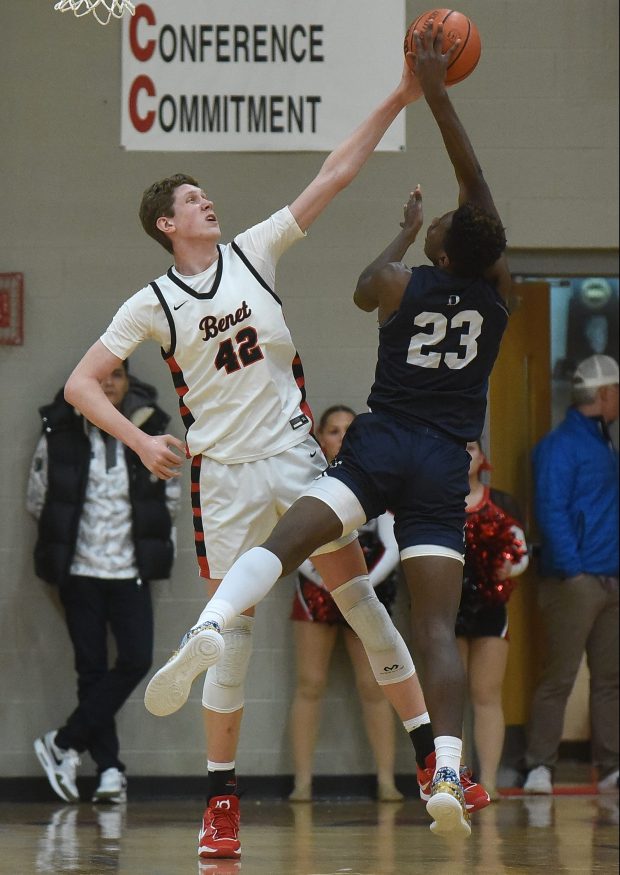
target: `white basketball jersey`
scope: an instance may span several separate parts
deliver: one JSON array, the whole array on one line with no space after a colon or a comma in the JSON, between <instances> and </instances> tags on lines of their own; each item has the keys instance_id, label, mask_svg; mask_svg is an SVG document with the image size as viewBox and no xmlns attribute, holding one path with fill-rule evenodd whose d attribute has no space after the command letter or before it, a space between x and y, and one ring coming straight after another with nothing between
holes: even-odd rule
<instances>
[{"instance_id":1,"label":"white basketball jersey","mask_svg":"<svg viewBox=\"0 0 620 875\"><path fill-rule=\"evenodd\" d=\"M159 343L176 387L190 456L202 454L224 464L253 461L275 455L303 441L311 428L311 415L306 403L302 366L282 314L282 305L273 290L277 260L295 241L305 237L287 206L237 236L233 242L218 247L218 260L200 274L190 277L182 276L173 268L138 292L122 305L100 340L118 358L127 359L141 342L150 338Z\"/></svg>"},{"instance_id":2,"label":"white basketball jersey","mask_svg":"<svg viewBox=\"0 0 620 875\"><path fill-rule=\"evenodd\" d=\"M302 441L311 428L310 413L306 406L301 364L283 316L281 302L252 266L235 242L219 247L219 268L209 292L196 292L171 270L150 284L170 323L171 346L163 355L170 368L179 400L189 451L192 456L202 453L222 463L246 462L274 455Z\"/></svg>"}]
</instances>

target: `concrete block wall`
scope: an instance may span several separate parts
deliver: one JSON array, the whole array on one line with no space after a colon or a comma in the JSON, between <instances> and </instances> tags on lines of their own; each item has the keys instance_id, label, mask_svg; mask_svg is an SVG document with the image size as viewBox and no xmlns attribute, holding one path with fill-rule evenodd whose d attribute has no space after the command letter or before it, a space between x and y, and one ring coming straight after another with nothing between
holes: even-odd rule
<instances>
[{"instance_id":1,"label":"concrete block wall","mask_svg":"<svg viewBox=\"0 0 620 875\"><path fill-rule=\"evenodd\" d=\"M318 154L130 153L119 148L120 28L52 13L52 0L21 0L0 6L2 95L0 114L3 208L0 214L0 271L25 274L25 345L0 348L0 724L0 775L17 777L40 774L31 744L34 736L60 723L73 706L75 686L70 648L54 592L33 576L31 556L35 529L24 508L25 482L39 427L37 408L51 398L83 352L100 334L123 299L167 268L167 255L143 234L135 214L142 190L154 179L180 169L198 176L215 200L226 239L290 201L319 168L324 156ZM474 76L454 89L453 98L476 148L507 228L511 247L524 251L553 250L573 256L581 250L617 249L617 63L618 6L614 0L468 0L460 6L480 25L485 53ZM308 237L281 261L277 286L305 368L310 402L316 413L340 400L362 411L374 371L376 335L375 319L352 308L351 294L358 273L396 232L404 198L418 181L423 185L427 221L455 204L456 191L452 171L429 113L423 103L408 109L406 154L376 154L357 180L314 225ZM244 774L274 774L292 771L285 723L293 687L290 612L292 581L282 581L258 611L256 643L238 763ZM198 683L188 706L176 716L160 721L144 712L141 686L118 717L124 753L130 772L145 775L199 774L204 766ZM319 744L318 771L355 774L373 771L345 654L340 648L331 679ZM194 561L188 501L179 517L179 554L171 582L156 583L156 664L162 663L202 606L203 596ZM159 388L161 405L174 415L177 401L158 351L152 344L136 352L132 370ZM411 771L413 762L407 738L399 736L398 771ZM407 597L402 593L396 615L402 630L407 633ZM406 19L413 20L421 8L407 0ZM409 254L412 263L424 259L419 244Z\"/></svg>"}]
</instances>

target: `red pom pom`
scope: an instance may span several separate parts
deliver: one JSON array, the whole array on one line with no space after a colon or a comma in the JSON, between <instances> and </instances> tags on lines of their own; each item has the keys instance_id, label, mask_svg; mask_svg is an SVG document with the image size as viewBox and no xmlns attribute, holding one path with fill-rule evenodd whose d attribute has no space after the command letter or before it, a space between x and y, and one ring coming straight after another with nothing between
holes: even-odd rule
<instances>
[{"instance_id":1,"label":"red pom pom","mask_svg":"<svg viewBox=\"0 0 620 875\"><path fill-rule=\"evenodd\" d=\"M515 537L513 527L519 524L495 505L488 504L478 512L468 514L465 526L466 563L471 578L469 583L487 604L501 604L507 602L516 585L516 579L512 578L500 580L498 574L507 561L517 564L524 552L524 543Z\"/></svg>"}]
</instances>

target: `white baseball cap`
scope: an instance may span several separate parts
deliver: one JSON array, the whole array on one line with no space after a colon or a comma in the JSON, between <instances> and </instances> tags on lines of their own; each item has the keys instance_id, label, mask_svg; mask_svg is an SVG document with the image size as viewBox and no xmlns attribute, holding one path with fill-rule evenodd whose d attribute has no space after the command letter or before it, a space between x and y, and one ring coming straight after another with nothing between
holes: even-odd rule
<instances>
[{"instance_id":1,"label":"white baseball cap","mask_svg":"<svg viewBox=\"0 0 620 875\"><path fill-rule=\"evenodd\" d=\"M617 362L609 356L600 354L596 354L582 361L575 370L573 377L573 387L577 389L580 388L595 388L619 383L619 367Z\"/></svg>"}]
</instances>

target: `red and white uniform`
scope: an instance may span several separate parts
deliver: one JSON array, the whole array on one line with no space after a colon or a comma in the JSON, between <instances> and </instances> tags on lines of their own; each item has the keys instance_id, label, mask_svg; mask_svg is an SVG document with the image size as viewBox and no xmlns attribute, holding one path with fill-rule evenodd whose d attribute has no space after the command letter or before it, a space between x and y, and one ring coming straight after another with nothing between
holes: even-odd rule
<instances>
[{"instance_id":1,"label":"red and white uniform","mask_svg":"<svg viewBox=\"0 0 620 875\"><path fill-rule=\"evenodd\" d=\"M125 360L144 339L158 342L172 375L186 432L186 441L192 461L191 486L196 548L201 577L221 579L238 556L267 538L278 519L324 470L327 463L311 433L311 413L306 404L303 371L274 289L276 265L280 256L296 241L305 237L287 206L263 222L236 236L232 243L218 246L219 259L205 271L195 276L182 276L173 268L135 294L119 310L100 341L115 355ZM320 549L326 552L352 540L353 535Z\"/></svg>"},{"instance_id":2,"label":"red and white uniform","mask_svg":"<svg viewBox=\"0 0 620 875\"><path fill-rule=\"evenodd\" d=\"M263 222L238 235L232 243L219 246L219 259L205 271L192 277L181 276L174 268L135 294L119 310L100 341L115 355L125 360L143 340L157 340L170 367L177 392L190 456L201 454L226 465L266 458L302 442L311 428L310 413L306 408L302 368L282 312L282 306L274 291L276 263L283 252L304 235L287 207Z\"/></svg>"}]
</instances>

